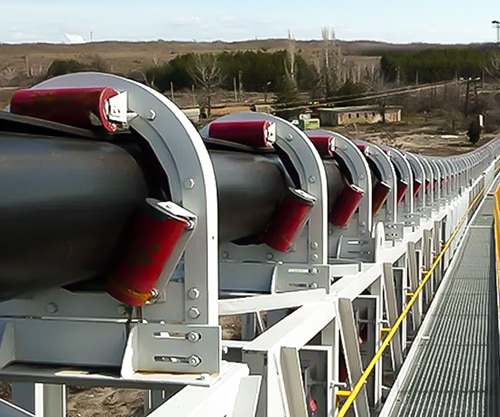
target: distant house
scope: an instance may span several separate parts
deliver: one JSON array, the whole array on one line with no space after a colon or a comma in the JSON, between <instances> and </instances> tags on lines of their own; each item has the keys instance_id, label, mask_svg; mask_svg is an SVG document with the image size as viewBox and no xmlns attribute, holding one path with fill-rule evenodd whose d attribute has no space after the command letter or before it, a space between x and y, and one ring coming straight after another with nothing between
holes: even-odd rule
<instances>
[{"instance_id":1,"label":"distant house","mask_svg":"<svg viewBox=\"0 0 500 417\"><path fill-rule=\"evenodd\" d=\"M335 107L318 108L315 113L319 116L322 126L330 126L347 125L353 123L363 123L368 124L382 122L384 118L381 106L366 105L368 106ZM384 110L385 116L385 122L390 123L401 122L402 107L398 106L385 106Z\"/></svg>"}]
</instances>

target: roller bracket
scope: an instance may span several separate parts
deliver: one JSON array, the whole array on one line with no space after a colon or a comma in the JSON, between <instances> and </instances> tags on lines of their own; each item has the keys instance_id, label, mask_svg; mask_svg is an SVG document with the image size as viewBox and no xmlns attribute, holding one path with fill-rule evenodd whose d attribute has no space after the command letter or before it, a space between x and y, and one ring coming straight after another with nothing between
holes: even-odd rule
<instances>
[{"instance_id":1,"label":"roller bracket","mask_svg":"<svg viewBox=\"0 0 500 417\"><path fill-rule=\"evenodd\" d=\"M386 223L384 224L385 232L385 240L388 241L393 241L402 240L404 236L404 227L405 225L401 223Z\"/></svg>"},{"instance_id":2,"label":"roller bracket","mask_svg":"<svg viewBox=\"0 0 500 417\"><path fill-rule=\"evenodd\" d=\"M219 365L221 358L221 350L212 348L218 344L221 337L221 331L219 326L169 325L150 323L137 323L129 333L121 368L122 377L130 379L140 379L143 374L150 372L161 373L218 373Z\"/></svg>"},{"instance_id":3,"label":"roller bracket","mask_svg":"<svg viewBox=\"0 0 500 417\"><path fill-rule=\"evenodd\" d=\"M308 268L300 264L279 264L274 268L273 275L273 292L278 293L323 288L329 291L331 283L330 276L330 267L327 265L316 265Z\"/></svg>"}]
</instances>

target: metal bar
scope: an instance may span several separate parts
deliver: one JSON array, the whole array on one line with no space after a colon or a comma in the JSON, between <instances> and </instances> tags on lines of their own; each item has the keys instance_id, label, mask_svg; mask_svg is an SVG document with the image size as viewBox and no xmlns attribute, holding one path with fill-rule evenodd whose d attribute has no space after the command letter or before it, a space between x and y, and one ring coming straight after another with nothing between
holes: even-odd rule
<instances>
[{"instance_id":1,"label":"metal bar","mask_svg":"<svg viewBox=\"0 0 500 417\"><path fill-rule=\"evenodd\" d=\"M288 407L288 411L291 416L298 417L308 417L308 412L305 397L305 392L302 378L300 361L297 348L281 347L281 372L283 379Z\"/></svg>"},{"instance_id":2,"label":"metal bar","mask_svg":"<svg viewBox=\"0 0 500 417\"><path fill-rule=\"evenodd\" d=\"M338 301L338 306L341 335L343 343L347 369L351 384L361 379L363 375L362 362L356 327L354 320L354 312L351 300L341 297ZM353 397L350 404L354 403L355 412L357 417L370 417L370 411L368 401L368 397L365 382L360 386L358 392L362 397ZM350 395L348 399L352 397Z\"/></svg>"},{"instance_id":3,"label":"metal bar","mask_svg":"<svg viewBox=\"0 0 500 417\"><path fill-rule=\"evenodd\" d=\"M256 414L258 398L261 382L261 376L252 375L242 378L240 384L240 388L235 402L235 406L232 417L254 417Z\"/></svg>"},{"instance_id":4,"label":"metal bar","mask_svg":"<svg viewBox=\"0 0 500 417\"><path fill-rule=\"evenodd\" d=\"M65 385L43 384L43 412L39 414L38 410L36 410L36 415L42 417L66 417L66 389Z\"/></svg>"},{"instance_id":5,"label":"metal bar","mask_svg":"<svg viewBox=\"0 0 500 417\"><path fill-rule=\"evenodd\" d=\"M208 415L215 417L233 416L233 413L240 388L241 379L247 377L249 372L247 366L243 364L234 365L232 369L222 380L210 387L200 387L188 386L184 388L151 413L148 417L161 417L165 416L186 417L200 417Z\"/></svg>"},{"instance_id":6,"label":"metal bar","mask_svg":"<svg viewBox=\"0 0 500 417\"><path fill-rule=\"evenodd\" d=\"M371 373L387 347L399 328L402 322L416 301L428 281L432 276L432 274L439 264L445 253L457 234L461 227L467 219L470 212L475 208L476 204L483 195L484 191L483 187L472 201L462 218L442 250L438 256L411 298L402 314L400 316L373 358L358 381L353 389L351 394L346 401L340 410L337 417L345 417L353 403L356 405L355 402L358 396L364 389L365 383L368 377Z\"/></svg>"},{"instance_id":7,"label":"metal bar","mask_svg":"<svg viewBox=\"0 0 500 417\"><path fill-rule=\"evenodd\" d=\"M394 284L394 276L392 263L384 263L383 267L384 269L384 275L383 273L385 291L384 291L387 310L387 317L391 328L396 323L398 314L395 285ZM402 354L401 341L399 336L391 342L391 353L393 364L393 369L396 373L401 366L403 359Z\"/></svg>"},{"instance_id":8,"label":"metal bar","mask_svg":"<svg viewBox=\"0 0 500 417\"><path fill-rule=\"evenodd\" d=\"M0 415L3 417L36 417L35 415L23 409L5 401L0 399Z\"/></svg>"},{"instance_id":9,"label":"metal bar","mask_svg":"<svg viewBox=\"0 0 500 417\"><path fill-rule=\"evenodd\" d=\"M412 292L417 288L419 284L418 271L418 264L416 252L416 247L415 242L408 242L407 249L408 270L410 287ZM420 328L422 311L421 304L417 303L414 307L412 311L412 319L413 329L416 330L419 326Z\"/></svg>"},{"instance_id":10,"label":"metal bar","mask_svg":"<svg viewBox=\"0 0 500 417\"><path fill-rule=\"evenodd\" d=\"M308 303L321 301L326 298L326 293L324 289L315 289L311 290L296 292L250 296L242 298L235 298L219 300L219 316L236 315L260 311L288 308L295 307Z\"/></svg>"}]
</instances>

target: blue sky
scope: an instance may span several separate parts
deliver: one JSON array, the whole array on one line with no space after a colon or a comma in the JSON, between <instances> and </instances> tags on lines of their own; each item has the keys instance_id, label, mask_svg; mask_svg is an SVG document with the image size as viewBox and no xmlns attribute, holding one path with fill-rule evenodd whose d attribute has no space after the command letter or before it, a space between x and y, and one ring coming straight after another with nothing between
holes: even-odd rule
<instances>
[{"instance_id":1,"label":"blue sky","mask_svg":"<svg viewBox=\"0 0 500 417\"><path fill-rule=\"evenodd\" d=\"M216 1L200 0L173 1L169 0L83 0L0 0L0 42L12 43L41 41L56 42L68 42L89 39L91 30L95 40L192 40L203 41L222 40L226 41L287 36L288 29L298 39L320 39L322 26L331 26L335 31L337 38L346 40L367 39L399 43L414 42L460 43L489 42L496 40L496 32L491 23L495 19L500 20L500 2L491 0L468 2L461 0L421 0L415 1L371 0L311 0L307 1L289 0L256 0L243 2L223 0Z\"/></svg>"}]
</instances>

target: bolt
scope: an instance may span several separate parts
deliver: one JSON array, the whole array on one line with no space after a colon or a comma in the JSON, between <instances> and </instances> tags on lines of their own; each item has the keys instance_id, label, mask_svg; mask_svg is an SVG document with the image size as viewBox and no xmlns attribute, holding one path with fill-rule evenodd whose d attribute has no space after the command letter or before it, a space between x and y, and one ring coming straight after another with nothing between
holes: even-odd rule
<instances>
[{"instance_id":1,"label":"bolt","mask_svg":"<svg viewBox=\"0 0 500 417\"><path fill-rule=\"evenodd\" d=\"M191 299L198 299L200 295L200 292L198 288L194 287L188 290L188 297Z\"/></svg>"},{"instance_id":2,"label":"bolt","mask_svg":"<svg viewBox=\"0 0 500 417\"><path fill-rule=\"evenodd\" d=\"M318 288L318 284L316 282L312 282L307 286L310 286L308 287L312 289L316 289Z\"/></svg>"},{"instance_id":3,"label":"bolt","mask_svg":"<svg viewBox=\"0 0 500 417\"><path fill-rule=\"evenodd\" d=\"M191 355L188 359L189 366L196 367L200 365L202 361L201 358L195 355Z\"/></svg>"},{"instance_id":4,"label":"bolt","mask_svg":"<svg viewBox=\"0 0 500 417\"><path fill-rule=\"evenodd\" d=\"M273 259L273 255L272 253L268 253L266 256L266 257L268 260L272 260Z\"/></svg>"},{"instance_id":5,"label":"bolt","mask_svg":"<svg viewBox=\"0 0 500 417\"><path fill-rule=\"evenodd\" d=\"M228 252L224 252L223 251L222 256L223 259L227 259L229 257L229 253Z\"/></svg>"},{"instance_id":6,"label":"bolt","mask_svg":"<svg viewBox=\"0 0 500 417\"><path fill-rule=\"evenodd\" d=\"M293 140L293 136L292 134L288 134L286 137L287 142L288 141L292 141Z\"/></svg>"},{"instance_id":7,"label":"bolt","mask_svg":"<svg viewBox=\"0 0 500 417\"><path fill-rule=\"evenodd\" d=\"M123 304L121 304L117 306L117 311L119 315L125 315L127 313L127 309L125 305Z\"/></svg>"},{"instance_id":8,"label":"bolt","mask_svg":"<svg viewBox=\"0 0 500 417\"><path fill-rule=\"evenodd\" d=\"M196 307L192 307L188 309L188 314L191 319L195 319L199 318L200 314L201 314L199 309Z\"/></svg>"},{"instance_id":9,"label":"bolt","mask_svg":"<svg viewBox=\"0 0 500 417\"><path fill-rule=\"evenodd\" d=\"M365 227L366 225L367 224L363 221L361 222L360 222L359 226L361 227Z\"/></svg>"},{"instance_id":10,"label":"bolt","mask_svg":"<svg viewBox=\"0 0 500 417\"><path fill-rule=\"evenodd\" d=\"M46 307L46 311L51 314L53 314L57 312L58 311L58 307L56 303L50 302L52 303L48 303Z\"/></svg>"},{"instance_id":11,"label":"bolt","mask_svg":"<svg viewBox=\"0 0 500 417\"><path fill-rule=\"evenodd\" d=\"M195 184L195 182L193 178L187 178L184 182L184 186L186 189L190 189L194 188Z\"/></svg>"},{"instance_id":12,"label":"bolt","mask_svg":"<svg viewBox=\"0 0 500 417\"><path fill-rule=\"evenodd\" d=\"M316 268L312 268L310 271L311 274L315 275L319 273L319 270Z\"/></svg>"},{"instance_id":13,"label":"bolt","mask_svg":"<svg viewBox=\"0 0 500 417\"><path fill-rule=\"evenodd\" d=\"M364 180L365 178L365 177L362 173L359 177L360 180Z\"/></svg>"},{"instance_id":14,"label":"bolt","mask_svg":"<svg viewBox=\"0 0 500 417\"><path fill-rule=\"evenodd\" d=\"M193 343L194 343L198 342L201 338L201 334L197 332L189 332L187 335L187 340Z\"/></svg>"},{"instance_id":15,"label":"bolt","mask_svg":"<svg viewBox=\"0 0 500 417\"><path fill-rule=\"evenodd\" d=\"M151 121L155 120L156 116L156 112L152 109L150 109L147 117L147 120Z\"/></svg>"},{"instance_id":16,"label":"bolt","mask_svg":"<svg viewBox=\"0 0 500 417\"><path fill-rule=\"evenodd\" d=\"M229 351L229 350L228 346L222 346L221 350L223 355L227 355Z\"/></svg>"},{"instance_id":17,"label":"bolt","mask_svg":"<svg viewBox=\"0 0 500 417\"><path fill-rule=\"evenodd\" d=\"M320 257L316 254L313 254L311 257L311 258L313 261L317 261L319 258Z\"/></svg>"},{"instance_id":18,"label":"bolt","mask_svg":"<svg viewBox=\"0 0 500 417\"><path fill-rule=\"evenodd\" d=\"M318 249L319 245L318 242L312 242L311 245L311 249Z\"/></svg>"},{"instance_id":19,"label":"bolt","mask_svg":"<svg viewBox=\"0 0 500 417\"><path fill-rule=\"evenodd\" d=\"M310 178L309 176L309 182L311 183L315 183L316 181L316 180L315 176L311 176Z\"/></svg>"},{"instance_id":20,"label":"bolt","mask_svg":"<svg viewBox=\"0 0 500 417\"><path fill-rule=\"evenodd\" d=\"M158 290L155 288L153 288L150 293L150 299L148 301L151 303L155 303L158 298L160 294Z\"/></svg>"}]
</instances>

